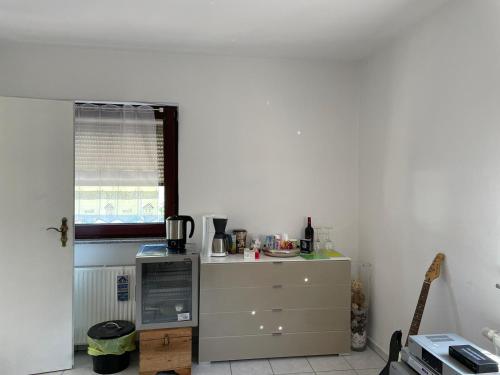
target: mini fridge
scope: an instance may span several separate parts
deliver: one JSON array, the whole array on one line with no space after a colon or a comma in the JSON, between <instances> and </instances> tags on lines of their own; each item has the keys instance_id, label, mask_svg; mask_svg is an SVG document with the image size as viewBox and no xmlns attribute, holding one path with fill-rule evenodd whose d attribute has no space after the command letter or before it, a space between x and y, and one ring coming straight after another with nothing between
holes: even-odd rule
<instances>
[{"instance_id":1,"label":"mini fridge","mask_svg":"<svg viewBox=\"0 0 500 375\"><path fill-rule=\"evenodd\" d=\"M136 326L137 330L183 327L193 327L198 325L198 296L199 254L188 250L183 253L171 253L164 244L156 245L142 245L136 257Z\"/></svg>"}]
</instances>

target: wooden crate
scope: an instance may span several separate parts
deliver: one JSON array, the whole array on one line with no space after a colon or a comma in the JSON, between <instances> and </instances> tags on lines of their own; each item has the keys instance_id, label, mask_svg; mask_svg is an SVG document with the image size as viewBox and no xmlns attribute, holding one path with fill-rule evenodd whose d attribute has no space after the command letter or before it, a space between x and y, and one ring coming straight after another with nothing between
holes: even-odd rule
<instances>
[{"instance_id":1,"label":"wooden crate","mask_svg":"<svg viewBox=\"0 0 500 375\"><path fill-rule=\"evenodd\" d=\"M159 372L164 371L174 370L180 375L191 375L192 351L192 329L190 328L183 328L163 329L143 331L140 332L140 358L139 369L140 375L155 375Z\"/></svg>"}]
</instances>

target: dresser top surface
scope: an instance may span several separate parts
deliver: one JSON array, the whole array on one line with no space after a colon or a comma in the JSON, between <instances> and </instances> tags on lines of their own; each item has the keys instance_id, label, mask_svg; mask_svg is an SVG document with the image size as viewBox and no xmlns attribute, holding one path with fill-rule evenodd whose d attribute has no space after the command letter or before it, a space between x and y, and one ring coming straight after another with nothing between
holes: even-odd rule
<instances>
[{"instance_id":1,"label":"dresser top surface","mask_svg":"<svg viewBox=\"0 0 500 375\"><path fill-rule=\"evenodd\" d=\"M243 254L228 255L224 257L215 257L203 255L200 258L201 264L219 264L242 263L255 263L278 262L304 262L327 261L350 261L351 258L343 256L328 257L328 256L317 257L312 259L306 259L301 256L283 258L281 257L272 257L265 255L261 253L260 259L245 259Z\"/></svg>"}]
</instances>

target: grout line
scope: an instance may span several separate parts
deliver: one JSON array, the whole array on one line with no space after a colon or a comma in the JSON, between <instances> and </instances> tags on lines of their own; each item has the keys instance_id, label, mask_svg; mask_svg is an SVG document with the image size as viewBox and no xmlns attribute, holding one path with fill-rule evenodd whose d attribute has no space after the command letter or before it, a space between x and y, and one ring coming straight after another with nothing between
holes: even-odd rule
<instances>
[{"instance_id":1,"label":"grout line","mask_svg":"<svg viewBox=\"0 0 500 375\"><path fill-rule=\"evenodd\" d=\"M230 374L232 375L232 361L229 361L230 369Z\"/></svg>"},{"instance_id":2,"label":"grout line","mask_svg":"<svg viewBox=\"0 0 500 375\"><path fill-rule=\"evenodd\" d=\"M343 356L342 357L346 363L347 363L350 368L351 369L355 371L357 373L356 369L352 366L350 362Z\"/></svg>"},{"instance_id":3,"label":"grout line","mask_svg":"<svg viewBox=\"0 0 500 375\"><path fill-rule=\"evenodd\" d=\"M268 362L269 367L271 370L271 374L274 374L274 370L273 369L269 358L266 358L267 364Z\"/></svg>"},{"instance_id":4,"label":"grout line","mask_svg":"<svg viewBox=\"0 0 500 375\"><path fill-rule=\"evenodd\" d=\"M313 373L317 373L316 372L313 367L308 358L309 357L305 357L306 360L313 372Z\"/></svg>"},{"instance_id":5,"label":"grout line","mask_svg":"<svg viewBox=\"0 0 500 375\"><path fill-rule=\"evenodd\" d=\"M267 359L268 361L273 375L274 373L275 375L274 369L271 362L269 358Z\"/></svg>"}]
</instances>

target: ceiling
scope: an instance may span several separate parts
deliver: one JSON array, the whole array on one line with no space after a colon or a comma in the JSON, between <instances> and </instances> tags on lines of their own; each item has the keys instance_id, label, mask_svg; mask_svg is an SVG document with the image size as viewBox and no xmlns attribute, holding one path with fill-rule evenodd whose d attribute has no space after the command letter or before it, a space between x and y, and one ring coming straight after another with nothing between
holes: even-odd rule
<instances>
[{"instance_id":1,"label":"ceiling","mask_svg":"<svg viewBox=\"0 0 500 375\"><path fill-rule=\"evenodd\" d=\"M448 0L139 0L89 0L81 1L59 0L0 0L0 39L18 41L131 49L143 49L162 50L179 53L201 53L227 55L353 60L365 56L382 42L435 10Z\"/></svg>"}]
</instances>

